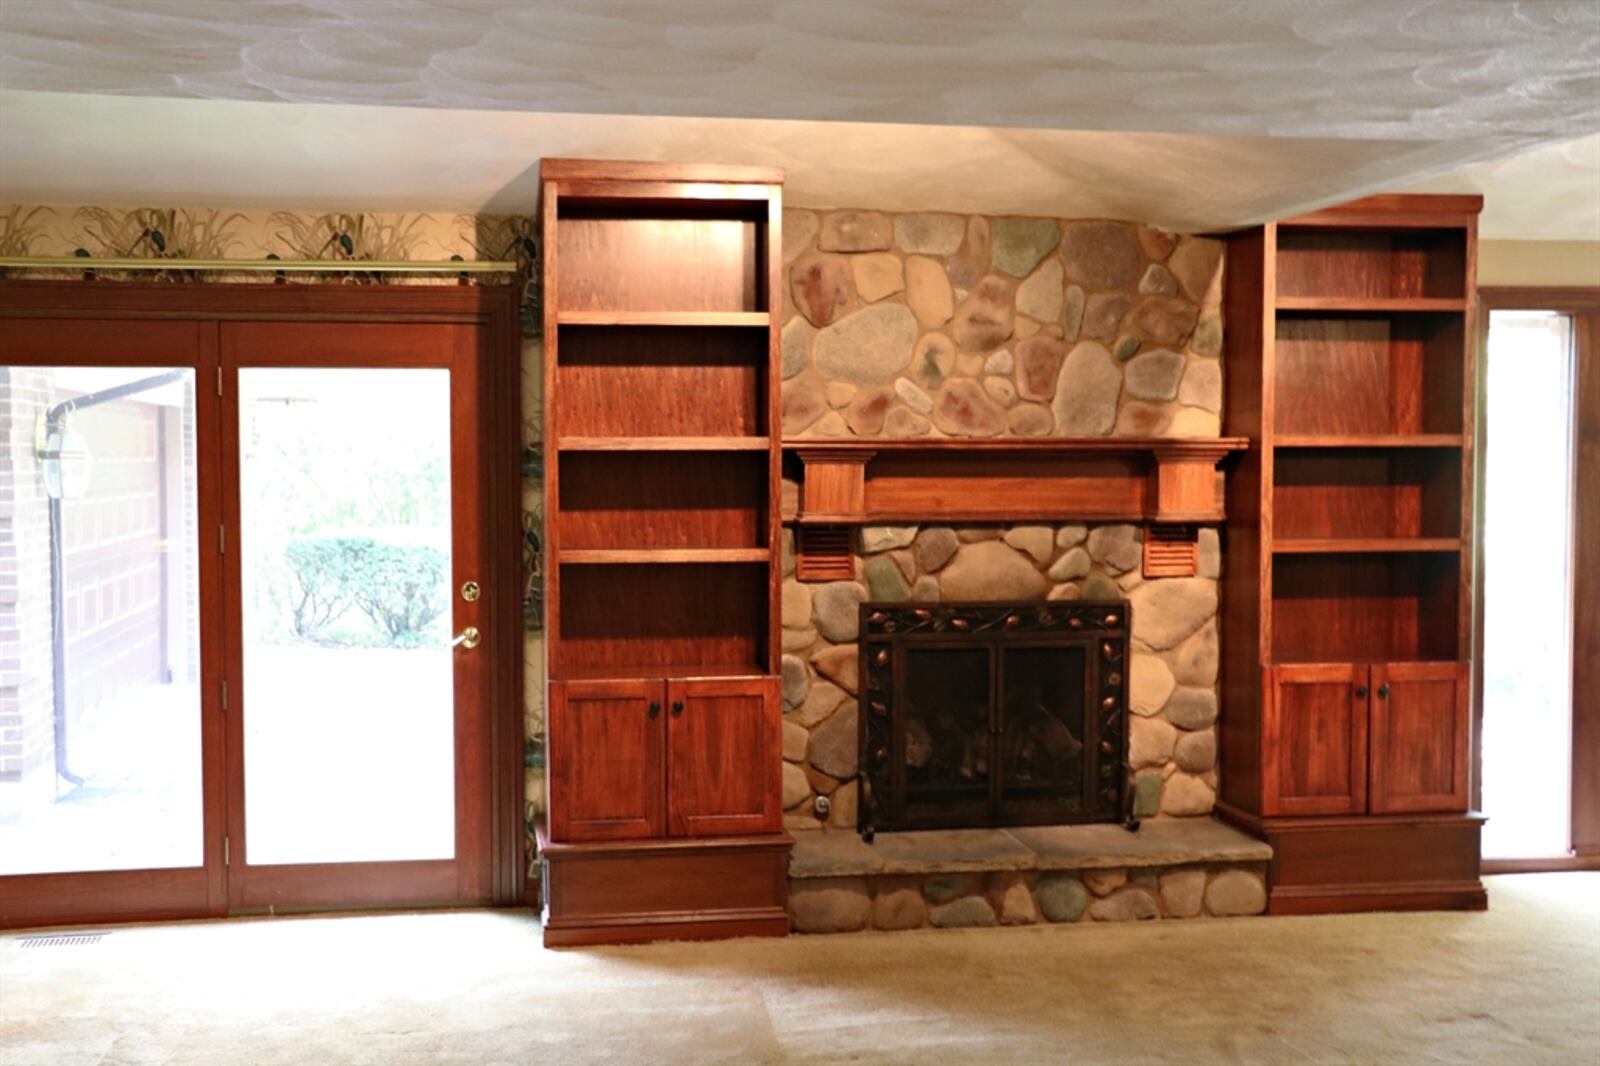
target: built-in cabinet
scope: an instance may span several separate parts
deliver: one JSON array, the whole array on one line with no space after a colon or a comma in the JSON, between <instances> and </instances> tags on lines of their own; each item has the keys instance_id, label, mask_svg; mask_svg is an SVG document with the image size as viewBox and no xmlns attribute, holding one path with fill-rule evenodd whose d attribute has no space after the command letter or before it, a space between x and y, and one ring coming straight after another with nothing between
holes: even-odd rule
<instances>
[{"instance_id":1,"label":"built-in cabinet","mask_svg":"<svg viewBox=\"0 0 1600 1066\"><path fill-rule=\"evenodd\" d=\"M780 437L776 432L781 170L544 159L542 166L546 499L547 822L541 829L546 944L786 933L787 838L782 832L778 626Z\"/></svg>"},{"instance_id":2,"label":"built-in cabinet","mask_svg":"<svg viewBox=\"0 0 1600 1066\"><path fill-rule=\"evenodd\" d=\"M1472 521L1474 248L1480 197L1383 195L1235 234L1227 239L1225 432L1254 440L1233 471L1224 548L1220 810L1277 845L1293 833L1292 846L1280 848L1269 875L1274 912L1483 905L1476 869L1477 816L1469 812ZM1422 858L1401 867L1380 857L1409 848Z\"/></svg>"}]
</instances>

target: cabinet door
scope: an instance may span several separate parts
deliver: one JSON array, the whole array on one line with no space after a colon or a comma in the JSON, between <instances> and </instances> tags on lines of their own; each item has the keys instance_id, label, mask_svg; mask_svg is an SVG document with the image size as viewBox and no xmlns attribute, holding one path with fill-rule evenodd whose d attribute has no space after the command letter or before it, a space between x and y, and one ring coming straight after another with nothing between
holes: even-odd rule
<instances>
[{"instance_id":1,"label":"cabinet door","mask_svg":"<svg viewBox=\"0 0 1600 1066\"><path fill-rule=\"evenodd\" d=\"M667 804L669 829L673 835L710 836L774 832L781 829L781 748L779 684L778 678L736 678L730 679L668 681L666 690L670 708L667 727L668 775Z\"/></svg>"},{"instance_id":2,"label":"cabinet door","mask_svg":"<svg viewBox=\"0 0 1600 1066\"><path fill-rule=\"evenodd\" d=\"M664 834L664 734L661 681L573 681L552 683L548 731L550 829L552 841L569 842L657 837Z\"/></svg>"},{"instance_id":3,"label":"cabinet door","mask_svg":"<svg viewBox=\"0 0 1600 1066\"><path fill-rule=\"evenodd\" d=\"M1323 815L1364 813L1367 801L1368 667L1351 664L1303 664L1274 667L1263 736L1264 815Z\"/></svg>"},{"instance_id":4,"label":"cabinet door","mask_svg":"<svg viewBox=\"0 0 1600 1066\"><path fill-rule=\"evenodd\" d=\"M1372 668L1371 803L1372 812L1465 812L1469 801L1468 776L1469 753L1468 672L1467 664L1410 662L1376 665Z\"/></svg>"}]
</instances>

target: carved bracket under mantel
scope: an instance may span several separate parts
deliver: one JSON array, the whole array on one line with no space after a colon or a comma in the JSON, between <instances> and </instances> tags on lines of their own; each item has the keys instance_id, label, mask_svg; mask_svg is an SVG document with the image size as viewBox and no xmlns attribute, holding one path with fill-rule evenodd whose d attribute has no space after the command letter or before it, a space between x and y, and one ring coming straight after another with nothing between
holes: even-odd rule
<instances>
[{"instance_id":1,"label":"carved bracket under mantel","mask_svg":"<svg viewBox=\"0 0 1600 1066\"><path fill-rule=\"evenodd\" d=\"M851 576L850 532L854 526L876 524L1011 522L1126 522L1146 525L1145 576L1175 576L1195 573L1197 526L1220 523L1225 517L1224 458L1248 448L1248 438L1123 438L941 439L863 441L786 440L783 449L798 462L798 492L784 501L784 521L797 523L797 576L802 580L833 580Z\"/></svg>"}]
</instances>

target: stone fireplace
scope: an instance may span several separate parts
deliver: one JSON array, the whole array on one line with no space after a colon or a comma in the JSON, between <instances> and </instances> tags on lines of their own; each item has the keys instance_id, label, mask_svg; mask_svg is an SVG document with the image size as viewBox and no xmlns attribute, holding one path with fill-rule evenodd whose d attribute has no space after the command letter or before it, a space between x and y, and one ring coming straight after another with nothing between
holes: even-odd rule
<instances>
[{"instance_id":1,"label":"stone fireplace","mask_svg":"<svg viewBox=\"0 0 1600 1066\"><path fill-rule=\"evenodd\" d=\"M867 841L880 829L936 829L1118 821L1127 814L1126 745L1128 610L1125 601L940 604L864 603L861 608L861 677L859 826Z\"/></svg>"}]
</instances>

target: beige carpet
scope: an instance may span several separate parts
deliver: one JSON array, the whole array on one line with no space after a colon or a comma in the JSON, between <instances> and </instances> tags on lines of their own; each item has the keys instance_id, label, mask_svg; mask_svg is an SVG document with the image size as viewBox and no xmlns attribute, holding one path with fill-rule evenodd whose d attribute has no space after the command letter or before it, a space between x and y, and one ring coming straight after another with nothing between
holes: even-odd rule
<instances>
[{"instance_id":1,"label":"beige carpet","mask_svg":"<svg viewBox=\"0 0 1600 1066\"><path fill-rule=\"evenodd\" d=\"M540 949L537 924L527 912L475 912L215 922L114 929L94 946L22 947L16 935L0 938L0 1064L77 1064L472 1063L912 1063L1173 1062L1600 1063L1600 873L1491 878L1489 913L1210 920L1129 925L872 934L561 952Z\"/></svg>"}]
</instances>

